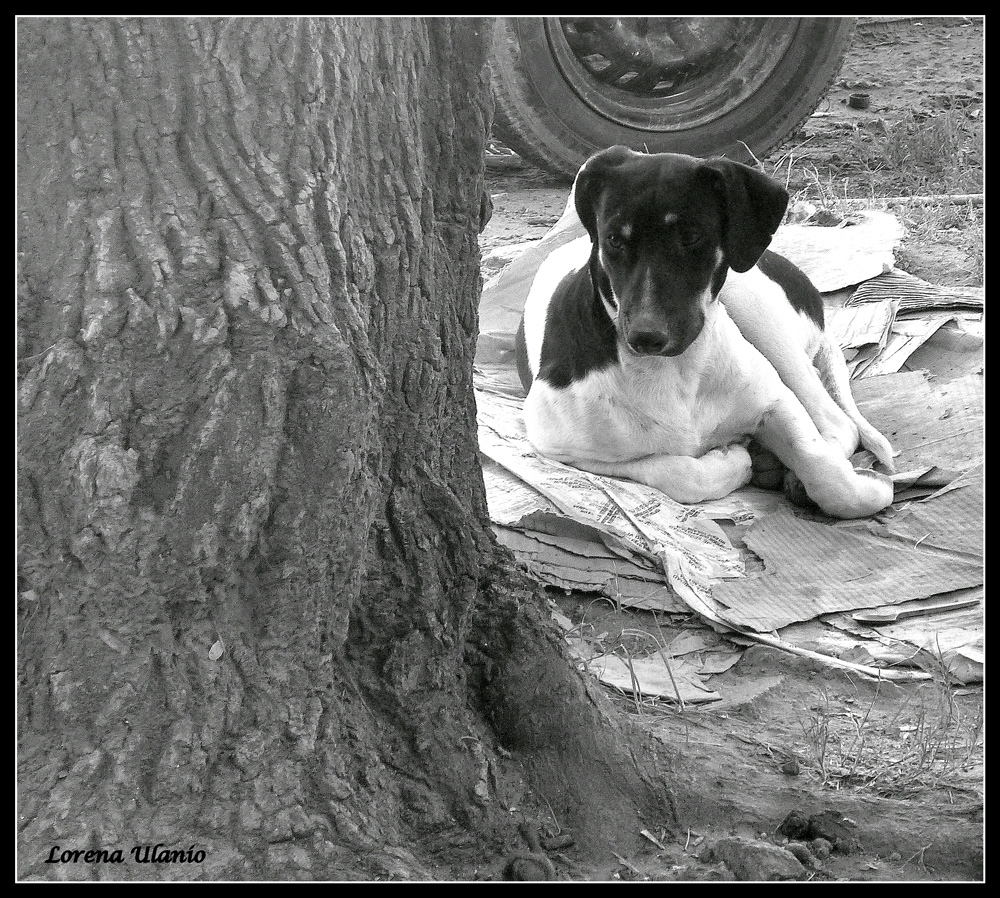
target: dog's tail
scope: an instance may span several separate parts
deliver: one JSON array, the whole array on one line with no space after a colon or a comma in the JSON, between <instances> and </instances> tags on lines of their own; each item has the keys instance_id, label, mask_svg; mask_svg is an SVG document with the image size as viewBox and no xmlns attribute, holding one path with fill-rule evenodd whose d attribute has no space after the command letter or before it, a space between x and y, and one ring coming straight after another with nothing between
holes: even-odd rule
<instances>
[{"instance_id":1,"label":"dog's tail","mask_svg":"<svg viewBox=\"0 0 1000 898\"><path fill-rule=\"evenodd\" d=\"M853 422L858 429L861 446L874 454L878 460L891 472L895 472L894 454L891 444L861 413L856 404L851 390L849 374L843 353L827 338L822 341L814 361L821 378L831 397Z\"/></svg>"}]
</instances>

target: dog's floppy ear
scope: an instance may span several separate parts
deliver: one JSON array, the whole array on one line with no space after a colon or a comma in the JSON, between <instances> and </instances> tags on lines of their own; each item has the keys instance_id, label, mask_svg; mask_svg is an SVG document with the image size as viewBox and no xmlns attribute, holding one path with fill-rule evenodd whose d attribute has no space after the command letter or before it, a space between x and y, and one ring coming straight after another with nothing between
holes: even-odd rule
<instances>
[{"instance_id":1,"label":"dog's floppy ear","mask_svg":"<svg viewBox=\"0 0 1000 898\"><path fill-rule=\"evenodd\" d=\"M725 213L724 248L730 268L743 273L753 267L769 244L783 217L789 198L787 191L773 179L750 167L727 159L711 159L704 163L705 168L712 173L717 190L721 192Z\"/></svg>"},{"instance_id":2,"label":"dog's floppy ear","mask_svg":"<svg viewBox=\"0 0 1000 898\"><path fill-rule=\"evenodd\" d=\"M573 193L577 213L592 240L596 242L596 218L595 205L603 178L610 170L619 166L638 154L626 146L613 146L590 157L580 169L574 182Z\"/></svg>"}]
</instances>

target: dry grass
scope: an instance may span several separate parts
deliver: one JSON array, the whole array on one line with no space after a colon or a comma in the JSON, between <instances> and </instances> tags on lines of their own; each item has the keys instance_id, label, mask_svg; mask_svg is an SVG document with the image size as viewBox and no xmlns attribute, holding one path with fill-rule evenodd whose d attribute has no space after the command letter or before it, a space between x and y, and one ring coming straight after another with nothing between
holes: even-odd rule
<instances>
[{"instance_id":1,"label":"dry grass","mask_svg":"<svg viewBox=\"0 0 1000 898\"><path fill-rule=\"evenodd\" d=\"M978 110L968 110L957 99L937 113L912 113L899 120L874 119L865 123L845 126L843 139L838 138L836 153L819 154L811 137L766 160L767 173L786 183L793 192L805 188L813 188L818 192L812 198L847 196L856 199L929 195L977 194L983 192L984 162L984 123Z\"/></svg>"},{"instance_id":2,"label":"dry grass","mask_svg":"<svg viewBox=\"0 0 1000 898\"><path fill-rule=\"evenodd\" d=\"M888 701L878 688L869 700L851 703L822 691L799 722L804 739L798 749L824 785L833 788L860 788L884 796L902 797L926 789L967 788L969 776L975 783L976 772L982 768L984 749L984 709L980 700L961 703L947 680L937 680L925 688L915 691L903 706ZM888 684L879 684L881 688L894 688Z\"/></svg>"},{"instance_id":3,"label":"dry grass","mask_svg":"<svg viewBox=\"0 0 1000 898\"><path fill-rule=\"evenodd\" d=\"M574 647L574 651L583 663L589 663L599 656L616 656L631 673L631 687L623 690L607 685L608 694L622 705L624 710L641 715L651 713L670 713L685 710L685 703L674 683L675 695L646 694L642 689L633 664L638 661L646 662L655 657L661 662L672 680L672 657L669 651L669 640L655 612L637 612L624 606L619 597L601 597L581 608L583 619L573 625L567 618L563 621L564 634ZM609 613L600 611L603 605Z\"/></svg>"},{"instance_id":4,"label":"dry grass","mask_svg":"<svg viewBox=\"0 0 1000 898\"><path fill-rule=\"evenodd\" d=\"M982 192L983 164L983 132L978 120L969 117L965 110L956 104L934 115L911 115L892 124L878 118L867 128L856 128L852 136L851 149L862 173L861 184L870 191L884 191L888 185L898 186L898 195L947 194L969 194Z\"/></svg>"},{"instance_id":5,"label":"dry grass","mask_svg":"<svg viewBox=\"0 0 1000 898\"><path fill-rule=\"evenodd\" d=\"M850 128L837 154L822 156L814 152L808 140L761 164L762 169L785 184L792 195L792 203L809 203L836 221L860 207L879 208L890 206L907 231L898 255L899 267L929 279L958 286L982 286L985 276L984 221L984 124L978 110L969 110L957 99L935 114L912 114L894 123L880 119ZM929 264L930 273L918 270Z\"/></svg>"},{"instance_id":6,"label":"dry grass","mask_svg":"<svg viewBox=\"0 0 1000 898\"><path fill-rule=\"evenodd\" d=\"M973 202L957 203L926 201L911 201L895 206L894 211L906 229L906 239L897 254L898 267L911 272L920 264L911 258L919 249L937 246L954 246L961 263L950 280L955 286L983 286L985 278L985 218L982 206Z\"/></svg>"}]
</instances>

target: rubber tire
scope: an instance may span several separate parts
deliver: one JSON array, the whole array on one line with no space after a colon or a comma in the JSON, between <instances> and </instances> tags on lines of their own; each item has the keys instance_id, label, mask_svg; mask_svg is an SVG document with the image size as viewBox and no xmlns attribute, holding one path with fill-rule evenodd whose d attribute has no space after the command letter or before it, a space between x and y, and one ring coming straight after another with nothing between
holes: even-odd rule
<instances>
[{"instance_id":1,"label":"rubber tire","mask_svg":"<svg viewBox=\"0 0 1000 898\"><path fill-rule=\"evenodd\" d=\"M814 112L838 73L854 36L854 18L802 18L780 62L752 96L711 120L689 128L681 121L671 122L671 130L641 130L610 121L583 102L565 80L549 48L543 18L499 18L496 23L491 68L495 102L494 135L522 157L549 173L572 179L585 160L594 153L616 143L651 152L677 152L701 157L724 156L746 163L761 158L784 141Z\"/></svg>"}]
</instances>

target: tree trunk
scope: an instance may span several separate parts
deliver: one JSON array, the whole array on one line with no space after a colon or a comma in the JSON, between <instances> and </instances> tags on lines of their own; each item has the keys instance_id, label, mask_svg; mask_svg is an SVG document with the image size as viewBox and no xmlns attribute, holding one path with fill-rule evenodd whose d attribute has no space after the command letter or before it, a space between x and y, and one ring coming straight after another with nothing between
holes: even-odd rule
<instances>
[{"instance_id":1,"label":"tree trunk","mask_svg":"<svg viewBox=\"0 0 1000 898\"><path fill-rule=\"evenodd\" d=\"M480 282L477 235L485 218L483 154L490 116L486 19L20 20L18 28L19 128L19 752L20 874L29 878L318 878L417 877L484 868L517 842L515 805L535 800L502 749L528 749L538 781L559 783L560 729L604 719L494 549L477 453L472 370ZM597 809L569 785L546 799L566 820ZM551 721L535 723L536 674L548 681ZM610 826L637 812L632 795L608 814ZM606 730L579 754L599 757Z\"/></svg>"}]
</instances>

